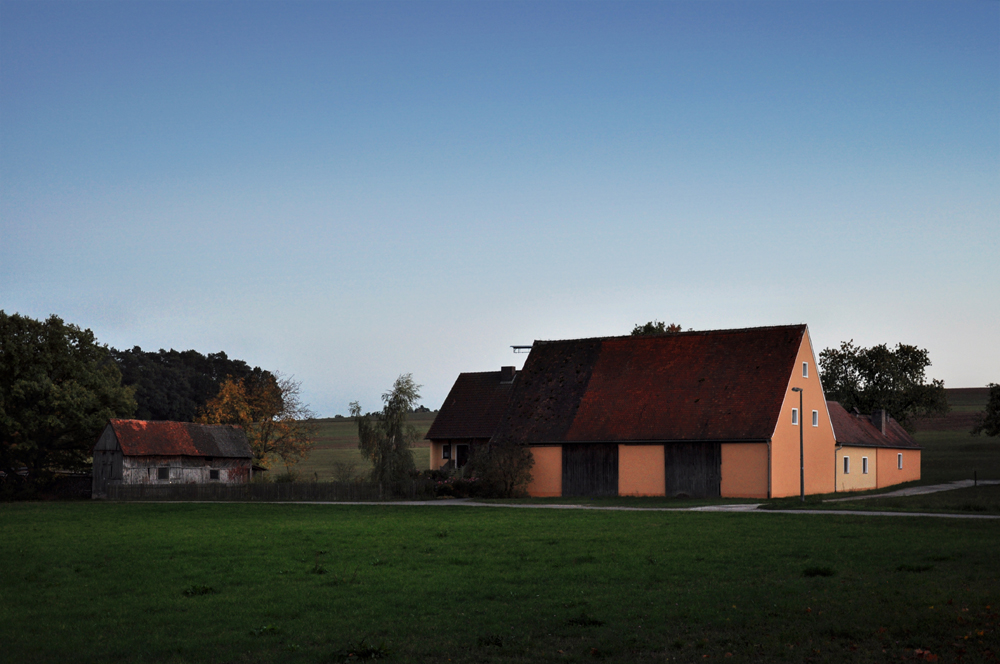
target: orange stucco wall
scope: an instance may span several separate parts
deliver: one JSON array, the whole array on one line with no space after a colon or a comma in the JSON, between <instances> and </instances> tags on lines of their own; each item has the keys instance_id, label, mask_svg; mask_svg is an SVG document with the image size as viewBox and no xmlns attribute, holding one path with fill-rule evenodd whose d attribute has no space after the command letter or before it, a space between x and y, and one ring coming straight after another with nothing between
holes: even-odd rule
<instances>
[{"instance_id":1,"label":"orange stucco wall","mask_svg":"<svg viewBox=\"0 0 1000 664\"><path fill-rule=\"evenodd\" d=\"M833 430L819 378L818 368L807 328L798 352L772 439L771 462L771 496L778 497L798 495L800 490L799 469L799 425L792 425L792 408L799 408L799 394L791 391L792 387L803 387L803 415L805 490L807 494L834 492L834 465L835 443ZM819 420L817 428L812 426L811 414L813 410L818 410ZM802 377L802 366L804 362L808 363L808 377Z\"/></svg>"},{"instance_id":2,"label":"orange stucco wall","mask_svg":"<svg viewBox=\"0 0 1000 664\"><path fill-rule=\"evenodd\" d=\"M840 492L864 490L877 489L878 467L877 448L869 447L855 447L846 446L836 451L836 490ZM844 473L844 457L849 457L849 473ZM868 474L863 473L863 458L868 458Z\"/></svg>"},{"instance_id":3,"label":"orange stucco wall","mask_svg":"<svg viewBox=\"0 0 1000 664\"><path fill-rule=\"evenodd\" d=\"M887 448L877 448L878 463L877 486L882 487L921 479L921 450L906 450ZM903 469L898 469L897 454L903 454Z\"/></svg>"},{"instance_id":4,"label":"orange stucco wall","mask_svg":"<svg viewBox=\"0 0 1000 664\"><path fill-rule=\"evenodd\" d=\"M438 470L447 460L442 459L442 450L443 444L441 443L431 442L429 457L430 455L429 466L430 470Z\"/></svg>"},{"instance_id":5,"label":"orange stucco wall","mask_svg":"<svg viewBox=\"0 0 1000 664\"><path fill-rule=\"evenodd\" d=\"M768 444L721 444L721 497L767 498Z\"/></svg>"},{"instance_id":6,"label":"orange stucco wall","mask_svg":"<svg viewBox=\"0 0 1000 664\"><path fill-rule=\"evenodd\" d=\"M562 449L560 445L550 447L529 447L534 459L534 465L531 471L532 479L527 488L529 495L533 497L557 497L562 495Z\"/></svg>"},{"instance_id":7,"label":"orange stucco wall","mask_svg":"<svg viewBox=\"0 0 1000 664\"><path fill-rule=\"evenodd\" d=\"M619 445L619 496L665 496L664 449L662 445Z\"/></svg>"}]
</instances>

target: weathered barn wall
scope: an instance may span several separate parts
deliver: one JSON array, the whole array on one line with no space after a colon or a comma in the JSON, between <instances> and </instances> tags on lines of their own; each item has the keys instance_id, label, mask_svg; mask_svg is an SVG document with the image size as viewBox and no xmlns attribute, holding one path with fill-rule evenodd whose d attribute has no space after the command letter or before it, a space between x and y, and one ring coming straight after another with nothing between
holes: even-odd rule
<instances>
[{"instance_id":1,"label":"weathered barn wall","mask_svg":"<svg viewBox=\"0 0 1000 664\"><path fill-rule=\"evenodd\" d=\"M120 482L123 474L123 463L122 454L112 428L108 426L99 438L94 450L93 459L92 488L92 497L102 497L106 495L107 487L110 482Z\"/></svg>"},{"instance_id":2,"label":"weathered barn wall","mask_svg":"<svg viewBox=\"0 0 1000 664\"><path fill-rule=\"evenodd\" d=\"M721 470L721 447L719 443L703 442L671 443L664 446L665 494L669 497L690 497L695 498L716 497L720 496Z\"/></svg>"},{"instance_id":3,"label":"weathered barn wall","mask_svg":"<svg viewBox=\"0 0 1000 664\"><path fill-rule=\"evenodd\" d=\"M149 456L147 457L124 457L122 482L126 484L163 483L207 483L211 482L230 483L241 483L249 481L251 470L250 459L216 458L210 460L205 458L176 456L166 457ZM160 468L167 468L168 479L159 479ZM219 470L219 479L213 480L210 476L212 470Z\"/></svg>"},{"instance_id":4,"label":"weathered barn wall","mask_svg":"<svg viewBox=\"0 0 1000 664\"><path fill-rule=\"evenodd\" d=\"M664 455L663 445L627 445L621 444L619 448L619 495L626 496L665 496Z\"/></svg>"},{"instance_id":5,"label":"weathered barn wall","mask_svg":"<svg viewBox=\"0 0 1000 664\"><path fill-rule=\"evenodd\" d=\"M740 444L721 444L721 484L720 489L721 497L734 498L768 498L768 447L766 443L754 444L750 442Z\"/></svg>"},{"instance_id":6,"label":"weathered barn wall","mask_svg":"<svg viewBox=\"0 0 1000 664\"><path fill-rule=\"evenodd\" d=\"M613 443L567 443L562 445L562 496L618 496L619 470L618 445Z\"/></svg>"}]
</instances>

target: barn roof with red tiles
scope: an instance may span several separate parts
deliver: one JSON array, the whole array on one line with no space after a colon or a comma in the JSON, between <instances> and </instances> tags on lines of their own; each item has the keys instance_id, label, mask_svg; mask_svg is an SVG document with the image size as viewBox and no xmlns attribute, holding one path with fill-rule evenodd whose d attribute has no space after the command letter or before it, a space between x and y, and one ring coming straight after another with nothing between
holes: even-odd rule
<instances>
[{"instance_id":1,"label":"barn roof with red tiles","mask_svg":"<svg viewBox=\"0 0 1000 664\"><path fill-rule=\"evenodd\" d=\"M499 422L507 407L512 385L518 380L517 374L513 374L513 381L502 380L506 377L502 371L488 372L464 373L460 374L425 437L429 440L472 439L489 439L495 431Z\"/></svg>"},{"instance_id":2,"label":"barn roof with red tiles","mask_svg":"<svg viewBox=\"0 0 1000 664\"><path fill-rule=\"evenodd\" d=\"M523 443L662 441L764 441L773 434L801 343L806 333L806 325L559 341L536 341L520 375L508 408L493 440Z\"/></svg>"},{"instance_id":3,"label":"barn roof with red tiles","mask_svg":"<svg viewBox=\"0 0 1000 664\"><path fill-rule=\"evenodd\" d=\"M887 416L886 430L885 435L873 422L870 415L849 412L837 401L827 401L828 410L830 414L835 439L838 445L868 447L879 447L909 449L919 449L919 446L906 430L892 417Z\"/></svg>"},{"instance_id":4,"label":"barn roof with red tiles","mask_svg":"<svg viewBox=\"0 0 1000 664\"><path fill-rule=\"evenodd\" d=\"M130 420L114 419L109 422L124 456L190 456L252 458L252 452L243 429L235 426L219 425L206 425L183 422Z\"/></svg>"}]
</instances>

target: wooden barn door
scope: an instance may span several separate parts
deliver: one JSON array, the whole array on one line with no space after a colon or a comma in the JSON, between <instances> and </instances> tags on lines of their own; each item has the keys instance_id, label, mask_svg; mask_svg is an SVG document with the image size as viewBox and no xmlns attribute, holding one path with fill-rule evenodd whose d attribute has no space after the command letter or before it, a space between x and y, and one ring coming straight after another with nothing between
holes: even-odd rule
<instances>
[{"instance_id":1,"label":"wooden barn door","mask_svg":"<svg viewBox=\"0 0 1000 664\"><path fill-rule=\"evenodd\" d=\"M562 444L562 496L618 496L618 445L599 443L585 444Z\"/></svg>"},{"instance_id":2,"label":"wooden barn door","mask_svg":"<svg viewBox=\"0 0 1000 664\"><path fill-rule=\"evenodd\" d=\"M664 445L665 491L667 497L685 496L695 498L720 497L721 473L721 445L717 443L669 443Z\"/></svg>"}]
</instances>

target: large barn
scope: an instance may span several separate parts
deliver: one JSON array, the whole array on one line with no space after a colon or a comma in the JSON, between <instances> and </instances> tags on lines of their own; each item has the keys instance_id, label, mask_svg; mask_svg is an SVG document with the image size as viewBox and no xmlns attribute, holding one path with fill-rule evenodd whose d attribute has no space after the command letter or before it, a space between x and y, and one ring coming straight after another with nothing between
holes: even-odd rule
<instances>
[{"instance_id":1,"label":"large barn","mask_svg":"<svg viewBox=\"0 0 1000 664\"><path fill-rule=\"evenodd\" d=\"M205 425L183 422L128 420L113 419L109 422L95 445L93 457L93 497L105 497L110 483L129 484L210 483L245 483L250 479L252 471L252 452L244 432L240 427L220 425Z\"/></svg>"},{"instance_id":2,"label":"large barn","mask_svg":"<svg viewBox=\"0 0 1000 664\"><path fill-rule=\"evenodd\" d=\"M807 325L687 332L670 334L535 342L521 372L461 374L426 437L431 441L431 467L439 467L459 444L519 444L531 449L535 462L528 491L534 496L616 495L767 498L798 495L800 488L800 434L802 443L802 473L806 494L835 491L836 441Z\"/></svg>"}]
</instances>

